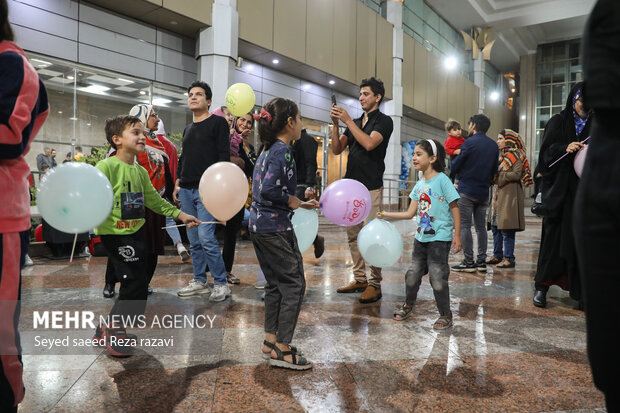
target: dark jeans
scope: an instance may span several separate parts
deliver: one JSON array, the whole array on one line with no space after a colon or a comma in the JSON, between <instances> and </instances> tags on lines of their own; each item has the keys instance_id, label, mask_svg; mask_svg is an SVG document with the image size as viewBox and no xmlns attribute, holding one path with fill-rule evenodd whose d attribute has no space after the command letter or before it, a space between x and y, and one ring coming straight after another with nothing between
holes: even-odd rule
<instances>
[{"instance_id":1,"label":"dark jeans","mask_svg":"<svg viewBox=\"0 0 620 413\"><path fill-rule=\"evenodd\" d=\"M20 336L18 329L20 314L21 272L28 249L29 244L30 230L20 232L0 233L0 357L0 412L11 411L23 400L25 391L22 378L23 370Z\"/></svg>"},{"instance_id":2,"label":"dark jeans","mask_svg":"<svg viewBox=\"0 0 620 413\"><path fill-rule=\"evenodd\" d=\"M222 255L226 271L230 273L232 270L235 254L237 235L241 227L245 209L243 208L233 217L227 221L225 228L224 243Z\"/></svg>"},{"instance_id":3,"label":"dark jeans","mask_svg":"<svg viewBox=\"0 0 620 413\"><path fill-rule=\"evenodd\" d=\"M295 330L306 287L302 258L293 230L274 233L258 233L250 232L251 237L260 266L264 274L267 283L265 287L265 333L276 333L276 341L283 344L290 344Z\"/></svg>"},{"instance_id":4,"label":"dark jeans","mask_svg":"<svg viewBox=\"0 0 620 413\"><path fill-rule=\"evenodd\" d=\"M505 258L513 263L515 260L514 253L516 233L516 230L500 230L495 226L491 226L491 230L493 235L494 248L493 249L493 256L500 259Z\"/></svg>"},{"instance_id":5,"label":"dark jeans","mask_svg":"<svg viewBox=\"0 0 620 413\"><path fill-rule=\"evenodd\" d=\"M114 321L113 317L126 316L136 317L144 313L147 297L148 279L146 243L144 237L144 230L140 229L136 233L128 235L101 235L102 242L108 254L108 259L111 263L121 285L118 294L118 298L110 312L110 322Z\"/></svg>"},{"instance_id":6,"label":"dark jeans","mask_svg":"<svg viewBox=\"0 0 620 413\"><path fill-rule=\"evenodd\" d=\"M412 255L412 265L406 274L406 303L414 306L422 278L425 274L429 273L429 280L433 289L437 307L441 316L450 315L450 301L448 280L450 272L448 258L451 246L451 241L438 241L421 243L415 238Z\"/></svg>"},{"instance_id":7,"label":"dark jeans","mask_svg":"<svg viewBox=\"0 0 620 413\"><path fill-rule=\"evenodd\" d=\"M460 198L458 201L461 217L461 239L464 256L467 262L471 262L474 260L473 249L473 240L471 230L473 215L473 222L477 235L478 248L477 261L485 262L486 258L487 242L488 242L486 224L486 215L488 207L488 197L481 199L475 198L459 192Z\"/></svg>"}]
</instances>

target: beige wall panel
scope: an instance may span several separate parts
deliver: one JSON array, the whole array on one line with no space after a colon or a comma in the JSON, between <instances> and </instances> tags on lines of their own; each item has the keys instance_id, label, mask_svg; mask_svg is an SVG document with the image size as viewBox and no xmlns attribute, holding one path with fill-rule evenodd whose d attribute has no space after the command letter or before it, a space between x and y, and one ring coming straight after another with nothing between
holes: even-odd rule
<instances>
[{"instance_id":1,"label":"beige wall panel","mask_svg":"<svg viewBox=\"0 0 620 413\"><path fill-rule=\"evenodd\" d=\"M335 76L356 84L362 79L356 79L356 30L357 0L338 0L329 2L333 3L333 10L334 16L333 21L332 72Z\"/></svg>"},{"instance_id":2,"label":"beige wall panel","mask_svg":"<svg viewBox=\"0 0 620 413\"><path fill-rule=\"evenodd\" d=\"M437 76L437 109L438 119L445 121L448 119L448 85L451 74L442 67L441 67L436 70Z\"/></svg>"},{"instance_id":3,"label":"beige wall panel","mask_svg":"<svg viewBox=\"0 0 620 413\"><path fill-rule=\"evenodd\" d=\"M426 105L426 113L436 118L439 118L438 108L437 104L438 100L438 72L440 68L439 60L431 53L427 51L427 82Z\"/></svg>"},{"instance_id":4,"label":"beige wall panel","mask_svg":"<svg viewBox=\"0 0 620 413\"><path fill-rule=\"evenodd\" d=\"M206 24L211 25L212 10L213 0L185 0L181 1L177 0L163 0L163 7L182 15L199 21Z\"/></svg>"},{"instance_id":5,"label":"beige wall panel","mask_svg":"<svg viewBox=\"0 0 620 413\"><path fill-rule=\"evenodd\" d=\"M301 62L305 62L306 56L306 0L274 0L274 31L273 50L283 55Z\"/></svg>"},{"instance_id":6,"label":"beige wall panel","mask_svg":"<svg viewBox=\"0 0 620 413\"><path fill-rule=\"evenodd\" d=\"M163 0L147 0L148 2L161 6L163 6Z\"/></svg>"},{"instance_id":7,"label":"beige wall panel","mask_svg":"<svg viewBox=\"0 0 620 413\"><path fill-rule=\"evenodd\" d=\"M453 72L448 75L447 80L447 103L446 107L447 113L447 119L451 118L456 120L460 122L462 127L462 120L458 117L457 110L459 103L460 97L458 93L456 92L457 88L457 74Z\"/></svg>"},{"instance_id":8,"label":"beige wall panel","mask_svg":"<svg viewBox=\"0 0 620 413\"><path fill-rule=\"evenodd\" d=\"M375 75L376 71L376 13L358 0L357 5L357 16L356 37L357 41L356 48L356 81L358 82L364 79Z\"/></svg>"},{"instance_id":9,"label":"beige wall panel","mask_svg":"<svg viewBox=\"0 0 620 413\"><path fill-rule=\"evenodd\" d=\"M467 82L467 84L470 89L470 99L469 108L473 115L474 114L478 112L479 102L479 89L475 84L471 82Z\"/></svg>"},{"instance_id":10,"label":"beige wall panel","mask_svg":"<svg viewBox=\"0 0 620 413\"><path fill-rule=\"evenodd\" d=\"M417 42L414 41L414 87L413 91L414 105L414 109L422 112L427 113L426 97L427 91L427 67L428 53L426 49Z\"/></svg>"},{"instance_id":11,"label":"beige wall panel","mask_svg":"<svg viewBox=\"0 0 620 413\"><path fill-rule=\"evenodd\" d=\"M306 63L309 65L329 73L333 73L333 47L331 46L333 43L334 21L334 14L333 16L334 5L332 0L311 0L308 4L306 18L307 33L306 44Z\"/></svg>"},{"instance_id":12,"label":"beige wall panel","mask_svg":"<svg viewBox=\"0 0 620 413\"><path fill-rule=\"evenodd\" d=\"M239 26L239 37L242 39L270 50L273 50L273 36L274 0L238 0Z\"/></svg>"},{"instance_id":13,"label":"beige wall panel","mask_svg":"<svg viewBox=\"0 0 620 413\"><path fill-rule=\"evenodd\" d=\"M392 55L393 47L393 25L388 22L378 14L376 14L377 30L376 57L377 61L376 66L376 76L383 81L386 91L386 97L390 99L392 98L393 73L393 59Z\"/></svg>"},{"instance_id":14,"label":"beige wall panel","mask_svg":"<svg viewBox=\"0 0 620 413\"><path fill-rule=\"evenodd\" d=\"M403 54L402 75L403 97L403 104L410 107L414 107L414 39L406 35L405 34L403 44Z\"/></svg>"},{"instance_id":15,"label":"beige wall panel","mask_svg":"<svg viewBox=\"0 0 620 413\"><path fill-rule=\"evenodd\" d=\"M467 129L467 124L469 119L473 114L477 113L477 108L470 108L470 101L468 93L468 86L470 83L468 79L461 77L460 86L461 93L459 102L460 108L461 118L463 122L463 127Z\"/></svg>"}]
</instances>

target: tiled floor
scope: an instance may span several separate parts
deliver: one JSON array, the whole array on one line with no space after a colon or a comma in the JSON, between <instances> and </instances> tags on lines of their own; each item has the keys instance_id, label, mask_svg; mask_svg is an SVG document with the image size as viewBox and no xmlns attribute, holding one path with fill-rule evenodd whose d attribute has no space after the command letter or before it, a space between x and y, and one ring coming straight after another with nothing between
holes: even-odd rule
<instances>
[{"instance_id":1,"label":"tiled floor","mask_svg":"<svg viewBox=\"0 0 620 413\"><path fill-rule=\"evenodd\" d=\"M541 224L537 218L528 218L527 231L517 234L517 268L506 270L491 269L485 274L451 273L450 284L455 327L439 333L431 329L437 313L429 282L425 278L413 316L402 322L392 320L393 309L404 300L404 274L411 259L411 224L400 222L397 227L404 233L405 250L399 263L384 270L383 299L375 304L358 304L355 294L340 295L334 290L351 278L351 262L344 229L321 223L321 232L326 238L326 254L315 260L310 251L304 254L307 291L294 341L316 365L310 372L293 372L271 368L261 357L263 309L259 290L254 289L257 262L250 242L240 241L234 271L242 285L233 287L233 298L214 305L204 296L179 299L175 292L192 278L192 264L182 264L176 256L161 257L152 285L157 292L148 299L148 320L168 314L216 316L212 328L159 328L136 331L140 336L174 338L174 346L141 348L129 359L114 359L98 348L47 351L33 348L34 336L51 334L50 330L33 330L33 310L88 310L105 315L113 302L101 296L106 258L81 259L74 262L35 259L36 265L23 270L22 319L26 397L19 411L98 412L110 411L151 412L290 412L294 411L461 412L519 412L604 411L604 398L593 386L586 353L584 316L565 292L552 287L547 309L534 308L531 301ZM57 331L58 337L90 337L91 329ZM456 264L461 258L460 254L451 258Z\"/></svg>"}]
</instances>

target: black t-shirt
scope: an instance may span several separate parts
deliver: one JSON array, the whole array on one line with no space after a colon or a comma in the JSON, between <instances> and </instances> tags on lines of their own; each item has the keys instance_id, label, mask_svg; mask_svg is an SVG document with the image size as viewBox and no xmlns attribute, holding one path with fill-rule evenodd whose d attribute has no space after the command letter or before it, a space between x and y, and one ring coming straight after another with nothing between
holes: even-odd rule
<instances>
[{"instance_id":1,"label":"black t-shirt","mask_svg":"<svg viewBox=\"0 0 620 413\"><path fill-rule=\"evenodd\" d=\"M383 140L375 149L368 151L356 140L348 128L344 131L348 139L349 153L345 178L353 179L363 183L370 190L380 189L383 185L383 175L385 168L384 160L388 145L389 140L393 130L393 122L390 117L382 113L378 109L368 114L368 120L363 129L361 127L362 117L354 120L355 124L365 133L369 135L375 130L382 135Z\"/></svg>"},{"instance_id":2,"label":"black t-shirt","mask_svg":"<svg viewBox=\"0 0 620 413\"><path fill-rule=\"evenodd\" d=\"M199 182L202 175L206 169L215 163L223 161L230 161L230 137L228 124L224 118L219 116L212 115L201 122L188 124L183 132L182 149L182 154L179 160L179 165L177 174L180 180L180 185L182 188L193 189L198 188Z\"/></svg>"}]
</instances>

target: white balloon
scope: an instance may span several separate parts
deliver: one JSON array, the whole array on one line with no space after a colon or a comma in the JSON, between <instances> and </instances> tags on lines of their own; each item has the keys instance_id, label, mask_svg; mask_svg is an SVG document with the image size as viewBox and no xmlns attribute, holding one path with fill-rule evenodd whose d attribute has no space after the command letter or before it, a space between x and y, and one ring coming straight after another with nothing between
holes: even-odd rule
<instances>
[{"instance_id":1,"label":"white balloon","mask_svg":"<svg viewBox=\"0 0 620 413\"><path fill-rule=\"evenodd\" d=\"M112 209L114 198L112 186L106 176L100 171L91 165L80 162L68 162L52 169L42 178L38 189L37 200L37 205L43 219L57 230L68 233L84 233L96 227L105 221Z\"/></svg>"}]
</instances>

